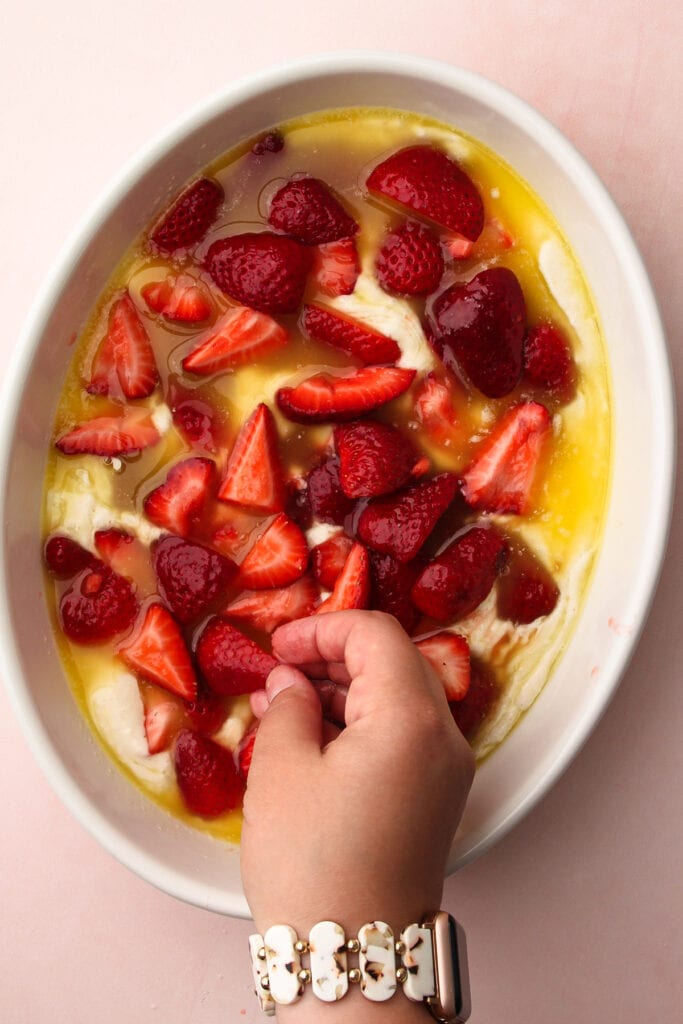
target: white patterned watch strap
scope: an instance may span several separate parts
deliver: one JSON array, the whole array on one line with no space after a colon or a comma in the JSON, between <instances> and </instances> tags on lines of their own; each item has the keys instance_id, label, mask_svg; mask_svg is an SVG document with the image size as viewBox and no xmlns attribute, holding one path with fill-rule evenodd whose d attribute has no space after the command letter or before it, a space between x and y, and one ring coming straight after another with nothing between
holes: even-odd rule
<instances>
[{"instance_id":1,"label":"white patterned watch strap","mask_svg":"<svg viewBox=\"0 0 683 1024\"><path fill-rule=\"evenodd\" d=\"M419 1002L436 994L434 969L432 935L430 929L416 924L410 924L401 933L401 939L405 947L405 951L402 955L402 961L407 973L403 988L405 994L409 999Z\"/></svg>"},{"instance_id":2,"label":"white patterned watch strap","mask_svg":"<svg viewBox=\"0 0 683 1024\"><path fill-rule=\"evenodd\" d=\"M276 1003L287 1005L297 1001L303 991L303 986L299 980L298 973L301 967L300 956L295 947L297 935L293 928L288 925L273 925L265 932L264 939L267 971L271 995Z\"/></svg>"},{"instance_id":3,"label":"white patterned watch strap","mask_svg":"<svg viewBox=\"0 0 683 1024\"><path fill-rule=\"evenodd\" d=\"M362 926L357 935L360 943L359 966L361 974L360 987L364 996L372 1001L385 1001L393 996L397 986L395 949L393 932L389 925L378 920Z\"/></svg>"},{"instance_id":4,"label":"white patterned watch strap","mask_svg":"<svg viewBox=\"0 0 683 1024\"><path fill-rule=\"evenodd\" d=\"M259 953L264 947L264 941L262 936L256 933L249 936L249 948L251 956L253 977L256 994L259 1001L260 1008L267 1016L274 1016L276 1012L276 1005L269 992L262 987L262 979L267 976L266 960L259 957Z\"/></svg>"},{"instance_id":5,"label":"white patterned watch strap","mask_svg":"<svg viewBox=\"0 0 683 1024\"><path fill-rule=\"evenodd\" d=\"M333 921L321 921L314 925L309 934L309 947L312 990L317 997L326 1002L336 1001L342 998L348 990L347 954L345 944L346 940L344 930Z\"/></svg>"}]
</instances>

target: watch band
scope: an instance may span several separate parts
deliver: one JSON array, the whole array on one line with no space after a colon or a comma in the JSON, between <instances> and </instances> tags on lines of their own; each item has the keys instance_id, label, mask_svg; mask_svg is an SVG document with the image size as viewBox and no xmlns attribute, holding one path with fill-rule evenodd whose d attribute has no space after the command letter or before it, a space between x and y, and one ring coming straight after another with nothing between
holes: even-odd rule
<instances>
[{"instance_id":1,"label":"watch band","mask_svg":"<svg viewBox=\"0 0 683 1024\"><path fill-rule=\"evenodd\" d=\"M344 997L351 986L357 984L364 997L375 1002L385 1001L401 989L409 1000L424 1003L434 1018L442 1024L463 1024L470 1016L470 999L465 936L463 929L451 915L440 910L423 922L407 925L396 939L390 926L381 921L368 922L360 928L357 937L347 938L342 927L333 921L321 921L314 925L306 939L301 939L290 925L274 924L263 935L253 933L249 938L255 989L262 1009L269 1016L275 1015L277 1004L288 1005L300 999L309 985L314 995L323 1002L334 1002ZM351 966L351 957L357 957L357 966ZM308 966L304 965L303 957L308 957Z\"/></svg>"}]
</instances>

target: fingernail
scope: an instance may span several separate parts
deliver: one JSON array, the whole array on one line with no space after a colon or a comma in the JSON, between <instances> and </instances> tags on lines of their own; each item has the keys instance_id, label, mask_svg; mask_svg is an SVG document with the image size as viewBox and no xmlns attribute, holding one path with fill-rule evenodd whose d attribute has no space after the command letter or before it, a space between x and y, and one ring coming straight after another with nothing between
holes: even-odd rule
<instances>
[{"instance_id":1,"label":"fingernail","mask_svg":"<svg viewBox=\"0 0 683 1024\"><path fill-rule=\"evenodd\" d=\"M253 714L260 719L265 713L269 705L269 700L265 690L260 690L250 694L250 703Z\"/></svg>"},{"instance_id":2,"label":"fingernail","mask_svg":"<svg viewBox=\"0 0 683 1024\"><path fill-rule=\"evenodd\" d=\"M283 665L277 667L270 672L266 682L266 693L269 702L272 702L278 694L294 685L296 681L296 676L293 670L289 666Z\"/></svg>"}]
</instances>

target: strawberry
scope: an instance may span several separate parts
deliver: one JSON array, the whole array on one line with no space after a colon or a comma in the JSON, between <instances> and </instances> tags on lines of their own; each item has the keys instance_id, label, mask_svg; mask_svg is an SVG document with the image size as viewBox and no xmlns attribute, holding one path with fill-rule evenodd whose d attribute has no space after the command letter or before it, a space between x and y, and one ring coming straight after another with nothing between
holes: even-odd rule
<instances>
[{"instance_id":1,"label":"strawberry","mask_svg":"<svg viewBox=\"0 0 683 1024\"><path fill-rule=\"evenodd\" d=\"M309 498L307 481L303 476L297 475L287 479L285 486L286 501L285 508L287 515L297 523L303 530L307 530L312 524L312 513ZM338 471L337 473L337 485L338 483Z\"/></svg>"},{"instance_id":2,"label":"strawberry","mask_svg":"<svg viewBox=\"0 0 683 1024\"><path fill-rule=\"evenodd\" d=\"M398 151L376 166L367 179L367 188L372 194L409 208L417 214L473 241L478 238L484 223L483 203L475 185L457 163L436 147L429 145L416 145Z\"/></svg>"},{"instance_id":3,"label":"strawberry","mask_svg":"<svg viewBox=\"0 0 683 1024\"><path fill-rule=\"evenodd\" d=\"M229 617L244 621L254 628L271 633L280 625L293 620L306 617L313 613L319 597L319 592L309 575L305 575L289 586L270 590L245 591L225 608L223 614Z\"/></svg>"},{"instance_id":4,"label":"strawberry","mask_svg":"<svg viewBox=\"0 0 683 1024\"><path fill-rule=\"evenodd\" d=\"M433 530L437 522L456 496L459 481L454 474L443 473L413 485L392 496L375 499L363 510L358 523L358 535L363 542L375 550L390 555L401 562L409 562L415 557Z\"/></svg>"},{"instance_id":5,"label":"strawberry","mask_svg":"<svg viewBox=\"0 0 683 1024\"><path fill-rule=\"evenodd\" d=\"M559 590L551 574L535 555L527 547L520 548L519 544L513 544L507 571L501 575L498 585L497 608L499 617L511 621L516 624L527 624L551 613L554 609L559 598Z\"/></svg>"},{"instance_id":6,"label":"strawberry","mask_svg":"<svg viewBox=\"0 0 683 1024\"><path fill-rule=\"evenodd\" d=\"M472 253L475 243L461 235L454 234L447 237L444 242L447 251L451 258L457 260L469 258Z\"/></svg>"},{"instance_id":7,"label":"strawberry","mask_svg":"<svg viewBox=\"0 0 683 1024\"><path fill-rule=\"evenodd\" d=\"M522 367L522 350L526 329L526 306L523 293L515 274L504 266L495 266L480 272L467 283L456 283L438 296L432 310L434 349L446 367L457 374L464 373L475 387L488 397L497 398L508 394L518 384Z\"/></svg>"},{"instance_id":8,"label":"strawberry","mask_svg":"<svg viewBox=\"0 0 683 1024\"><path fill-rule=\"evenodd\" d=\"M448 631L443 631L415 641L415 645L430 664L443 685L446 697L449 702L462 700L466 695L470 684L470 653L468 641L461 635Z\"/></svg>"},{"instance_id":9,"label":"strawberry","mask_svg":"<svg viewBox=\"0 0 683 1024\"><path fill-rule=\"evenodd\" d=\"M283 511L285 500L284 475L279 457L277 427L272 413L266 404L261 403L242 426L234 443L228 462L225 476L218 493L221 500L266 513Z\"/></svg>"},{"instance_id":10,"label":"strawberry","mask_svg":"<svg viewBox=\"0 0 683 1024\"><path fill-rule=\"evenodd\" d=\"M415 407L416 417L431 440L447 448L463 439L463 428L459 422L454 403L456 391L451 379L438 377L432 371L423 378L415 398Z\"/></svg>"},{"instance_id":11,"label":"strawberry","mask_svg":"<svg viewBox=\"0 0 683 1024\"><path fill-rule=\"evenodd\" d=\"M253 727L245 733L236 750L235 755L238 771L243 780L247 783L250 766L252 759L257 730L257 727Z\"/></svg>"},{"instance_id":12,"label":"strawberry","mask_svg":"<svg viewBox=\"0 0 683 1024\"><path fill-rule=\"evenodd\" d=\"M162 315L166 320L184 323L200 323L210 317L213 311L213 306L204 286L189 274L181 274L177 276L169 275L162 281L150 282L141 289L141 294L149 309Z\"/></svg>"},{"instance_id":13,"label":"strawberry","mask_svg":"<svg viewBox=\"0 0 683 1024\"><path fill-rule=\"evenodd\" d=\"M197 697L197 682L190 654L179 625L169 611L160 604L154 603L147 606L143 619L130 640L119 648L119 653L124 660L145 679L189 701Z\"/></svg>"},{"instance_id":14,"label":"strawberry","mask_svg":"<svg viewBox=\"0 0 683 1024\"><path fill-rule=\"evenodd\" d=\"M291 178L271 199L268 220L272 227L294 238L301 243L312 246L330 242L353 235L358 231L358 225L324 183L318 179L310 177Z\"/></svg>"},{"instance_id":15,"label":"strawberry","mask_svg":"<svg viewBox=\"0 0 683 1024\"><path fill-rule=\"evenodd\" d=\"M323 373L315 374L294 387L284 387L277 390L276 399L281 412L288 418L296 422L309 423L346 421L367 413L403 394L411 385L415 376L415 370L384 366L366 366L347 376L334 376Z\"/></svg>"},{"instance_id":16,"label":"strawberry","mask_svg":"<svg viewBox=\"0 0 683 1024\"><path fill-rule=\"evenodd\" d=\"M185 371L201 375L209 375L254 362L284 346L288 340L288 332L269 315L243 306L236 306L229 309L206 337L200 339L189 355L183 359L182 366Z\"/></svg>"},{"instance_id":17,"label":"strawberry","mask_svg":"<svg viewBox=\"0 0 683 1024\"><path fill-rule=\"evenodd\" d=\"M304 333L310 338L346 352L366 364L393 363L400 357L401 351L396 341L365 325L356 319L332 310L327 307L312 304L304 306L301 318L301 326Z\"/></svg>"},{"instance_id":18,"label":"strawberry","mask_svg":"<svg viewBox=\"0 0 683 1024\"><path fill-rule=\"evenodd\" d=\"M223 418L204 396L179 384L177 379L170 378L167 385L167 402L172 414L174 424L184 437L196 448L208 453L215 454L223 445Z\"/></svg>"},{"instance_id":19,"label":"strawberry","mask_svg":"<svg viewBox=\"0 0 683 1024\"><path fill-rule=\"evenodd\" d=\"M412 443L394 426L372 420L361 420L348 424L337 425L334 431L335 444L340 460L340 480L343 491L349 498L372 497L390 493L401 487L409 481L419 460Z\"/></svg>"},{"instance_id":20,"label":"strawberry","mask_svg":"<svg viewBox=\"0 0 683 1024\"><path fill-rule=\"evenodd\" d=\"M195 700L185 702L186 713L192 728L203 735L210 736L219 730L227 718L227 710L224 699L208 691L199 693Z\"/></svg>"},{"instance_id":21,"label":"strawberry","mask_svg":"<svg viewBox=\"0 0 683 1024\"><path fill-rule=\"evenodd\" d=\"M168 749L181 729L187 728L189 723L183 701L166 690L148 683L141 682L139 686L144 712L144 726L149 753L154 754Z\"/></svg>"},{"instance_id":22,"label":"strawberry","mask_svg":"<svg viewBox=\"0 0 683 1024\"><path fill-rule=\"evenodd\" d=\"M159 584L159 593L179 622L186 625L205 613L214 600L225 592L236 572L236 566L231 560L200 545L176 536L165 536L154 543L153 550L153 565Z\"/></svg>"},{"instance_id":23,"label":"strawberry","mask_svg":"<svg viewBox=\"0 0 683 1024\"><path fill-rule=\"evenodd\" d=\"M212 490L216 469L215 464L212 460L201 457L191 457L173 465L165 481L146 496L143 503L145 515L154 523L164 529L181 536L187 535Z\"/></svg>"},{"instance_id":24,"label":"strawberry","mask_svg":"<svg viewBox=\"0 0 683 1024\"><path fill-rule=\"evenodd\" d=\"M564 401L569 400L573 395L576 383L576 370L568 340L562 331L551 323L542 323L530 329L524 343L523 352L524 377L534 386L545 390Z\"/></svg>"},{"instance_id":25,"label":"strawberry","mask_svg":"<svg viewBox=\"0 0 683 1024\"><path fill-rule=\"evenodd\" d=\"M438 286L444 271L444 258L438 238L426 227L409 221L386 235L379 250L375 264L375 271L380 286L387 292L402 295L427 295L434 291Z\"/></svg>"},{"instance_id":26,"label":"strawberry","mask_svg":"<svg viewBox=\"0 0 683 1024\"><path fill-rule=\"evenodd\" d=\"M92 363L90 379L86 386L89 393L134 399L147 397L153 392L159 381L159 376L152 347L146 330L128 291L115 300L110 311L108 328Z\"/></svg>"},{"instance_id":27,"label":"strawberry","mask_svg":"<svg viewBox=\"0 0 683 1024\"><path fill-rule=\"evenodd\" d=\"M345 520L353 511L355 503L345 495L342 489L340 479L340 466L339 459L335 457L330 457L311 469L306 477L306 503L312 518L318 521L342 526Z\"/></svg>"},{"instance_id":28,"label":"strawberry","mask_svg":"<svg viewBox=\"0 0 683 1024\"><path fill-rule=\"evenodd\" d=\"M108 528L94 532L94 541L96 550L104 562L117 573L134 582L138 595L154 593L156 583L151 567L148 548L134 535L116 528Z\"/></svg>"},{"instance_id":29,"label":"strawberry","mask_svg":"<svg viewBox=\"0 0 683 1024\"><path fill-rule=\"evenodd\" d=\"M174 749L174 763L178 786L185 805L190 812L205 817L215 817L239 806L243 792L243 783L237 771L231 752L213 740L190 730L182 730L177 737Z\"/></svg>"},{"instance_id":30,"label":"strawberry","mask_svg":"<svg viewBox=\"0 0 683 1024\"><path fill-rule=\"evenodd\" d=\"M291 238L266 232L230 236L212 243L204 259L205 268L220 289L240 304L270 314L294 312L301 303L312 258L311 250Z\"/></svg>"},{"instance_id":31,"label":"strawberry","mask_svg":"<svg viewBox=\"0 0 683 1024\"><path fill-rule=\"evenodd\" d=\"M479 665L471 664L470 685L464 698L449 704L452 716L466 739L471 740L484 720L489 716L499 697L499 688L495 679Z\"/></svg>"},{"instance_id":32,"label":"strawberry","mask_svg":"<svg viewBox=\"0 0 683 1024\"><path fill-rule=\"evenodd\" d=\"M176 200L153 229L150 236L153 247L164 253L170 254L196 245L204 236L215 219L224 196L222 187L215 181L205 178L201 178L191 184Z\"/></svg>"},{"instance_id":33,"label":"strawberry","mask_svg":"<svg viewBox=\"0 0 683 1024\"><path fill-rule=\"evenodd\" d=\"M314 577L325 590L332 590L343 568L354 542L342 531L340 531L316 546L311 550L311 569Z\"/></svg>"},{"instance_id":34,"label":"strawberry","mask_svg":"<svg viewBox=\"0 0 683 1024\"><path fill-rule=\"evenodd\" d=\"M279 664L272 655L265 652L254 642L234 627L222 617L213 617L207 624L200 635L196 649L196 655L202 675L210 689L216 693L227 696L236 696L264 688L268 674Z\"/></svg>"},{"instance_id":35,"label":"strawberry","mask_svg":"<svg viewBox=\"0 0 683 1024\"><path fill-rule=\"evenodd\" d=\"M370 551L370 563L372 587L372 598L371 607L383 612L394 615L406 632L410 634L415 627L419 618L419 614L410 597L411 590L423 566L419 561L399 562L388 554Z\"/></svg>"},{"instance_id":36,"label":"strawberry","mask_svg":"<svg viewBox=\"0 0 683 1024\"><path fill-rule=\"evenodd\" d=\"M552 421L548 410L541 404L534 402L523 402L510 408L478 447L473 460L462 476L461 491L467 503L472 507L490 512L523 514L530 511L534 485L543 451L545 441L552 429Z\"/></svg>"},{"instance_id":37,"label":"strawberry","mask_svg":"<svg viewBox=\"0 0 683 1024\"><path fill-rule=\"evenodd\" d=\"M331 594L317 609L316 613L325 613L342 610L368 607L370 592L369 559L367 551L362 544L355 542L336 581Z\"/></svg>"},{"instance_id":38,"label":"strawberry","mask_svg":"<svg viewBox=\"0 0 683 1024\"><path fill-rule=\"evenodd\" d=\"M313 252L313 260L311 277L317 289L330 297L352 294L361 268L355 238L349 237L317 246Z\"/></svg>"},{"instance_id":39,"label":"strawberry","mask_svg":"<svg viewBox=\"0 0 683 1024\"><path fill-rule=\"evenodd\" d=\"M243 588L264 589L275 587L284 587L294 582L303 575L307 567L309 553L305 535L297 524L288 518L284 513L280 513L268 526L245 557L240 567L240 583Z\"/></svg>"},{"instance_id":40,"label":"strawberry","mask_svg":"<svg viewBox=\"0 0 683 1024\"><path fill-rule=\"evenodd\" d=\"M143 449L158 444L160 435L148 411L143 408L124 408L122 415L97 417L78 425L57 440L56 447L63 453L69 455L91 454L106 457L114 457L136 453Z\"/></svg>"},{"instance_id":41,"label":"strawberry","mask_svg":"<svg viewBox=\"0 0 683 1024\"><path fill-rule=\"evenodd\" d=\"M486 598L507 560L508 548L507 543L499 533L493 529L474 526L459 534L440 554L430 561L418 578L411 591L412 600L423 613L440 622L454 621L469 615Z\"/></svg>"},{"instance_id":42,"label":"strawberry","mask_svg":"<svg viewBox=\"0 0 683 1024\"><path fill-rule=\"evenodd\" d=\"M137 603L130 583L99 560L94 558L89 566L78 574L60 600L59 615L63 632L68 639L83 645L99 644L111 639L131 626L137 613Z\"/></svg>"},{"instance_id":43,"label":"strawberry","mask_svg":"<svg viewBox=\"0 0 683 1024\"><path fill-rule=\"evenodd\" d=\"M269 153L276 153L281 151L285 145L285 141L281 133L277 130L273 130L260 137L254 144L251 150L252 154L259 156Z\"/></svg>"},{"instance_id":44,"label":"strawberry","mask_svg":"<svg viewBox=\"0 0 683 1024\"><path fill-rule=\"evenodd\" d=\"M92 566L97 560L94 555L69 537L58 535L52 535L45 544L44 553L44 560L49 571L56 577L60 579L66 579L74 576L83 570Z\"/></svg>"}]
</instances>

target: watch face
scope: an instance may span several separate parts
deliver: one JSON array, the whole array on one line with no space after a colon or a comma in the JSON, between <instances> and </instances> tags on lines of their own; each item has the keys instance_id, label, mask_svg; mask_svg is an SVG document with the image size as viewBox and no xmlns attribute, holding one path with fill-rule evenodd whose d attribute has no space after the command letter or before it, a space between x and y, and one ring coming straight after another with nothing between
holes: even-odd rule
<instances>
[{"instance_id":1,"label":"watch face","mask_svg":"<svg viewBox=\"0 0 683 1024\"><path fill-rule=\"evenodd\" d=\"M470 1016L471 1008L465 932L451 915L441 911L435 915L433 923L434 955L437 979L437 996L430 1009L434 1017L443 1024L463 1024Z\"/></svg>"}]
</instances>

